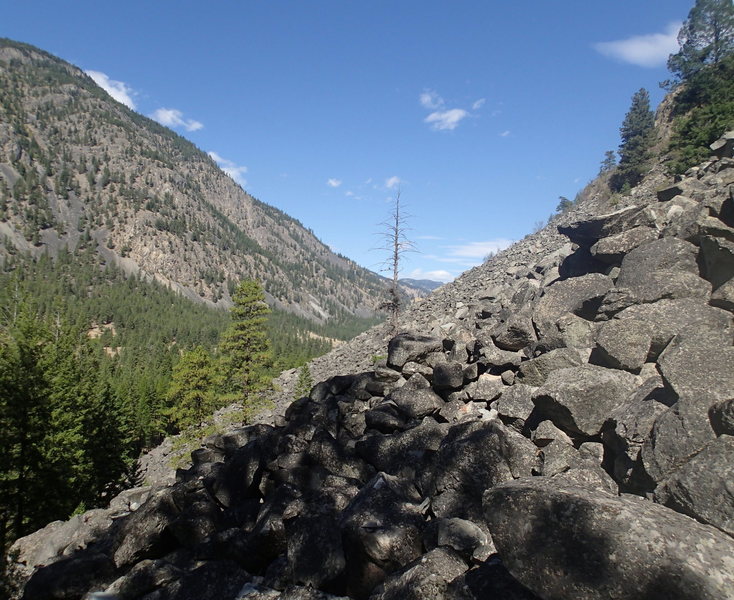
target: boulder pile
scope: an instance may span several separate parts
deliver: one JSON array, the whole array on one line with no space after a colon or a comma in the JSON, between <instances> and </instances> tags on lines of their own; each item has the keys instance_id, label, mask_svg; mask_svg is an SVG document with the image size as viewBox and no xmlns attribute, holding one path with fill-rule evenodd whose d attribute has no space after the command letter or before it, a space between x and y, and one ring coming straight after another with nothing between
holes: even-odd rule
<instances>
[{"instance_id":1,"label":"boulder pile","mask_svg":"<svg viewBox=\"0 0 734 600\"><path fill-rule=\"evenodd\" d=\"M379 600L458 599L734 599L734 159L723 155L693 170L675 184L613 212L565 222L547 236L553 242L530 252L521 244L436 295L446 310L422 314L420 305L407 316L406 329L389 340L385 353L370 369L326 378L269 424L259 424L208 438L173 485L126 491L108 509L88 512L67 523L56 523L16 543L17 568L29 575L20 595L27 600L90 598L93 591L122 600L280 600L346 598Z\"/></svg>"}]
</instances>

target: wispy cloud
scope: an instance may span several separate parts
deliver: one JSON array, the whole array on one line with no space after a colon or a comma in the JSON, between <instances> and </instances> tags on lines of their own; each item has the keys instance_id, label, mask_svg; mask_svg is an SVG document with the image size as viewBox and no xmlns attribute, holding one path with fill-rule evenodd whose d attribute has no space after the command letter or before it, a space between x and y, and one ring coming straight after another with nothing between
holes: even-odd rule
<instances>
[{"instance_id":1,"label":"wispy cloud","mask_svg":"<svg viewBox=\"0 0 734 600\"><path fill-rule=\"evenodd\" d=\"M87 70L86 73L96 84L109 94L112 98L135 111L136 106L133 97L135 93L132 88L122 81L112 80L103 72L91 70Z\"/></svg>"},{"instance_id":2,"label":"wispy cloud","mask_svg":"<svg viewBox=\"0 0 734 600\"><path fill-rule=\"evenodd\" d=\"M419 100L422 106L427 109L432 110L440 108L444 105L444 100L435 91L431 90L425 90L419 95Z\"/></svg>"},{"instance_id":3,"label":"wispy cloud","mask_svg":"<svg viewBox=\"0 0 734 600\"><path fill-rule=\"evenodd\" d=\"M463 120L471 115L469 110L462 108L446 108L446 102L438 93L433 90L424 90L419 96L419 102L426 109L433 111L424 118L424 122L430 125L431 129L438 131L450 131L456 129ZM478 110L485 104L486 99L482 98L473 102L471 106L471 110Z\"/></svg>"},{"instance_id":4,"label":"wispy cloud","mask_svg":"<svg viewBox=\"0 0 734 600\"><path fill-rule=\"evenodd\" d=\"M469 115L468 111L461 109L450 109L445 111L437 111L430 114L424 119L424 122L429 123L434 130L453 130L458 126L461 121Z\"/></svg>"},{"instance_id":5,"label":"wispy cloud","mask_svg":"<svg viewBox=\"0 0 734 600\"><path fill-rule=\"evenodd\" d=\"M513 242L512 240L501 238L494 240L471 242L464 244L445 247L449 250L449 256L470 259L482 259L489 254L498 252L510 246Z\"/></svg>"},{"instance_id":6,"label":"wispy cloud","mask_svg":"<svg viewBox=\"0 0 734 600\"><path fill-rule=\"evenodd\" d=\"M512 133L508 130L502 131L504 132L499 133L499 136L503 137L507 137Z\"/></svg>"},{"instance_id":7,"label":"wispy cloud","mask_svg":"<svg viewBox=\"0 0 734 600\"><path fill-rule=\"evenodd\" d=\"M385 187L389 189L393 189L401 185L401 179L397 176L393 176L386 179L385 183Z\"/></svg>"},{"instance_id":8,"label":"wispy cloud","mask_svg":"<svg viewBox=\"0 0 734 600\"><path fill-rule=\"evenodd\" d=\"M600 42L593 45L594 49L605 56L613 58L642 67L652 68L661 66L665 64L669 55L678 51L679 47L677 39L677 35L681 26L681 22L673 22L666 27L664 32L633 36L625 39L607 42Z\"/></svg>"},{"instance_id":9,"label":"wispy cloud","mask_svg":"<svg viewBox=\"0 0 734 600\"><path fill-rule=\"evenodd\" d=\"M439 281L444 283L452 281L455 277L453 274L445 270L437 270L425 271L417 267L408 274L408 278L417 279L427 279L435 281Z\"/></svg>"},{"instance_id":10,"label":"wispy cloud","mask_svg":"<svg viewBox=\"0 0 734 600\"><path fill-rule=\"evenodd\" d=\"M337 188L342 185L342 181L338 179L334 178L330 178L326 181L327 185L333 188Z\"/></svg>"},{"instance_id":11,"label":"wispy cloud","mask_svg":"<svg viewBox=\"0 0 734 600\"><path fill-rule=\"evenodd\" d=\"M247 185L247 183L243 176L248 172L248 168L246 166L238 165L232 161L222 157L217 153L213 151L209 151L208 154L218 165L222 170L243 188Z\"/></svg>"},{"instance_id":12,"label":"wispy cloud","mask_svg":"<svg viewBox=\"0 0 734 600\"><path fill-rule=\"evenodd\" d=\"M191 119L184 119L181 111L176 109L160 108L150 115L150 117L165 126L173 128L176 127L183 127L188 131L196 131L203 128L204 126L201 122Z\"/></svg>"}]
</instances>

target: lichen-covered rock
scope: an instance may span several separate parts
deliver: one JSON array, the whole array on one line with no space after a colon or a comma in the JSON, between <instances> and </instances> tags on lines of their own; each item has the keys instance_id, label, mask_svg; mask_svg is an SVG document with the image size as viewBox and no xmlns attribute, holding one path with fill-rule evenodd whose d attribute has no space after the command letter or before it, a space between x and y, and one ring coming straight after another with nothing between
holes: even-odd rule
<instances>
[{"instance_id":1,"label":"lichen-covered rock","mask_svg":"<svg viewBox=\"0 0 734 600\"><path fill-rule=\"evenodd\" d=\"M413 361L430 353L441 350L443 346L442 340L440 338L410 333L405 333L394 337L390 341L388 347L388 355L387 364L394 368L401 369L408 361Z\"/></svg>"},{"instance_id":2,"label":"lichen-covered rock","mask_svg":"<svg viewBox=\"0 0 734 600\"><path fill-rule=\"evenodd\" d=\"M530 478L499 485L487 491L484 497L485 516L500 556L510 572L524 585L543 598L553 600L580 598L591 600L622 600L686 598L704 600L729 598L734 587L734 539L712 527L700 524L671 510L642 499L629 496L620 497L590 488L563 484L554 479Z\"/></svg>"},{"instance_id":3,"label":"lichen-covered rock","mask_svg":"<svg viewBox=\"0 0 734 600\"><path fill-rule=\"evenodd\" d=\"M598 435L613 410L627 400L636 388L637 380L633 375L622 371L607 369L593 365L582 366L556 370L550 373L544 385L535 392L532 399L540 416L550 419L555 425L568 432L578 436L587 437Z\"/></svg>"}]
</instances>

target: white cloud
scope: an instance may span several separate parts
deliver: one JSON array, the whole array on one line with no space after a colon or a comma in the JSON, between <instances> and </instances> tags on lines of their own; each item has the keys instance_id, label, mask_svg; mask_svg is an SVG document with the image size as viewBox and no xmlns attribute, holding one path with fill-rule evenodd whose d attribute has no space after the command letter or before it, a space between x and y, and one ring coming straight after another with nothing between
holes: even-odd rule
<instances>
[{"instance_id":1,"label":"white cloud","mask_svg":"<svg viewBox=\"0 0 734 600\"><path fill-rule=\"evenodd\" d=\"M663 33L657 33L633 36L625 39L607 42L600 42L593 45L594 49L603 55L642 67L658 67L665 64L669 55L678 51L679 47L677 40L677 35L681 25L680 21L669 24Z\"/></svg>"},{"instance_id":2,"label":"white cloud","mask_svg":"<svg viewBox=\"0 0 734 600\"><path fill-rule=\"evenodd\" d=\"M427 279L435 281L439 281L445 283L452 281L456 276L445 270L440 270L424 271L419 268L417 268L409 273L408 278L415 279Z\"/></svg>"},{"instance_id":3,"label":"white cloud","mask_svg":"<svg viewBox=\"0 0 734 600\"><path fill-rule=\"evenodd\" d=\"M495 240L472 242L465 244L452 246L448 246L450 256L472 259L482 259L489 254L498 252L510 246L514 242L511 240L500 238Z\"/></svg>"},{"instance_id":4,"label":"white cloud","mask_svg":"<svg viewBox=\"0 0 734 600\"><path fill-rule=\"evenodd\" d=\"M327 181L327 185L333 188L338 188L342 183L342 181L338 179L334 178L329 178Z\"/></svg>"},{"instance_id":5,"label":"white cloud","mask_svg":"<svg viewBox=\"0 0 734 600\"><path fill-rule=\"evenodd\" d=\"M244 174L248 172L248 168L245 166L238 165L232 161L224 158L214 151L209 151L208 154L218 165L221 169L224 172L229 176L243 188L248 184L243 177Z\"/></svg>"},{"instance_id":6,"label":"white cloud","mask_svg":"<svg viewBox=\"0 0 734 600\"><path fill-rule=\"evenodd\" d=\"M477 110L483 106L486 102L486 98L481 98L477 100L472 104L472 110Z\"/></svg>"},{"instance_id":7,"label":"white cloud","mask_svg":"<svg viewBox=\"0 0 734 600\"><path fill-rule=\"evenodd\" d=\"M87 69L86 73L93 81L114 99L135 111L136 106L132 96L136 93L125 82L110 79L105 73Z\"/></svg>"},{"instance_id":8,"label":"white cloud","mask_svg":"<svg viewBox=\"0 0 734 600\"><path fill-rule=\"evenodd\" d=\"M511 133L509 130L505 130L499 134L499 136L504 137L508 137Z\"/></svg>"},{"instance_id":9,"label":"white cloud","mask_svg":"<svg viewBox=\"0 0 734 600\"><path fill-rule=\"evenodd\" d=\"M389 189L393 189L401 184L401 179L397 176L392 176L385 181L385 186Z\"/></svg>"},{"instance_id":10,"label":"white cloud","mask_svg":"<svg viewBox=\"0 0 734 600\"><path fill-rule=\"evenodd\" d=\"M192 119L184 119L181 111L176 109L158 108L150 117L165 126L173 128L182 126L188 131L195 131L203 128L204 127L202 123Z\"/></svg>"},{"instance_id":11,"label":"white cloud","mask_svg":"<svg viewBox=\"0 0 734 600\"><path fill-rule=\"evenodd\" d=\"M450 109L445 111L437 111L430 114L424 119L424 122L429 123L434 130L452 130L456 128L463 119L470 115L467 110L461 109Z\"/></svg>"},{"instance_id":12,"label":"white cloud","mask_svg":"<svg viewBox=\"0 0 734 600\"><path fill-rule=\"evenodd\" d=\"M435 91L431 90L426 90L420 94L419 99L420 102L423 107L430 110L436 110L444 105L444 101Z\"/></svg>"}]
</instances>

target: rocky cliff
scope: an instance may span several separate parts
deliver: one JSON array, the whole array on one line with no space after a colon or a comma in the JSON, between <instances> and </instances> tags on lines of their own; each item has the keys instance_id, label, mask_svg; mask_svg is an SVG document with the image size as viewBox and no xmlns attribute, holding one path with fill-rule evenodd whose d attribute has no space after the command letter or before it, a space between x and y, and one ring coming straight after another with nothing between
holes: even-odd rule
<instances>
[{"instance_id":1,"label":"rocky cliff","mask_svg":"<svg viewBox=\"0 0 734 600\"><path fill-rule=\"evenodd\" d=\"M56 523L14 544L16 576L26 583L19 594L25 599L88 598L93 590L121 599L428 599L734 599L734 199L734 162L731 139L715 146L719 155L672 183L656 170L618 206L600 207L593 199L412 307L404 317L402 332L389 338L385 328L374 329L311 364L318 383L308 396L287 404L266 423L207 438L172 484L127 490L105 508Z\"/></svg>"}]
</instances>

